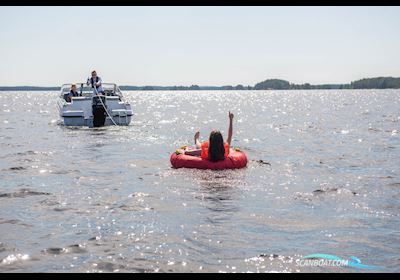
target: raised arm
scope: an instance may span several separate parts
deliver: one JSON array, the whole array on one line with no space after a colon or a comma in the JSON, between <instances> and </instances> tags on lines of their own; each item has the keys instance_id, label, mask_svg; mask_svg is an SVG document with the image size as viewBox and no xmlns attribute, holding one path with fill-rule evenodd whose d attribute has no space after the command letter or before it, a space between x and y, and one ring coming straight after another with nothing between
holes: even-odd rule
<instances>
[{"instance_id":1,"label":"raised arm","mask_svg":"<svg viewBox=\"0 0 400 280\"><path fill-rule=\"evenodd\" d=\"M231 143L233 132L233 126L232 124L234 115L229 110L229 124L228 135L227 142L230 147Z\"/></svg>"}]
</instances>

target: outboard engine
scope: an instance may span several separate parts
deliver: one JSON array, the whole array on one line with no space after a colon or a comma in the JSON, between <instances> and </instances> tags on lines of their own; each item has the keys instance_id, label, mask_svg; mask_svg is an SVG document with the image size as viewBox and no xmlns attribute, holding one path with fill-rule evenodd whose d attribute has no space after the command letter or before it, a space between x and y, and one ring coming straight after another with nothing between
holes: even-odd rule
<instances>
[{"instance_id":1,"label":"outboard engine","mask_svg":"<svg viewBox=\"0 0 400 280\"><path fill-rule=\"evenodd\" d=\"M107 108L106 105L106 100L105 96L94 96L92 100L93 123L94 128L95 127L99 127L104 126L106 118L106 113L105 108ZM102 102L100 101L103 101L103 105ZM103 106L104 103L104 108Z\"/></svg>"}]
</instances>

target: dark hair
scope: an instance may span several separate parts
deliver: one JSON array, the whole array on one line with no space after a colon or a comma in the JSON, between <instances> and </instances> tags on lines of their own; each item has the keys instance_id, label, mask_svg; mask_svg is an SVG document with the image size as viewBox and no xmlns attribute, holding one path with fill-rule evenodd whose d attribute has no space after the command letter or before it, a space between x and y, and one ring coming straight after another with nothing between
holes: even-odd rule
<instances>
[{"instance_id":1,"label":"dark hair","mask_svg":"<svg viewBox=\"0 0 400 280\"><path fill-rule=\"evenodd\" d=\"M208 159L213 162L218 162L216 161L224 160L225 158L224 153L225 155L225 149L223 141L223 137L220 131L215 130L211 132L209 139L208 155Z\"/></svg>"}]
</instances>

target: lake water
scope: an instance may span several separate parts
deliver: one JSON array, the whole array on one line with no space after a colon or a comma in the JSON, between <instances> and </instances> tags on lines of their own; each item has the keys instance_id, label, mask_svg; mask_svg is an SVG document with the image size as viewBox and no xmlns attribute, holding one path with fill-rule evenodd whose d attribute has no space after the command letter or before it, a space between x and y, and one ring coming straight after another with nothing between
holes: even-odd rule
<instances>
[{"instance_id":1,"label":"lake water","mask_svg":"<svg viewBox=\"0 0 400 280\"><path fill-rule=\"evenodd\" d=\"M327 91L251 91L125 92L125 98L131 102L134 113L131 125L127 127L85 128L69 128L60 124L56 104L59 92L0 92L0 272L281 272L400 272L400 90L331 90ZM228 127L228 109L235 113L233 145L246 152L249 159L248 167L240 170L206 171L170 168L169 156L176 148L193 142L193 135L198 129L204 141L212 129L219 129L226 135ZM381 269L363 270L346 267L307 267L297 265L301 257L315 253L331 254L347 259L354 255L367 265L385 266Z\"/></svg>"}]
</instances>

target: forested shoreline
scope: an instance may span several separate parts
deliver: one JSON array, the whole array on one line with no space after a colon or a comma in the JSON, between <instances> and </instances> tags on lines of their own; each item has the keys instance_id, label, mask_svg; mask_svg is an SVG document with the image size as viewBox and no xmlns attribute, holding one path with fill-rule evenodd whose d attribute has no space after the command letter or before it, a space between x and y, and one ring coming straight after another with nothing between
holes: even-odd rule
<instances>
[{"instance_id":1,"label":"forested shoreline","mask_svg":"<svg viewBox=\"0 0 400 280\"><path fill-rule=\"evenodd\" d=\"M146 91L169 90L177 91L182 90L262 90L301 90L324 89L377 89L400 88L400 78L388 77L378 77L374 78L366 78L354 81L347 84L325 84L313 85L308 83L300 84L295 84L285 80L279 79L268 79L253 86L248 85L246 86L240 84L235 86L230 85L222 86L200 86L196 85L186 86L132 86L124 85L120 86L121 90L140 91ZM26 86L0 86L0 91L55 91L60 90L60 87L48 87Z\"/></svg>"}]
</instances>

